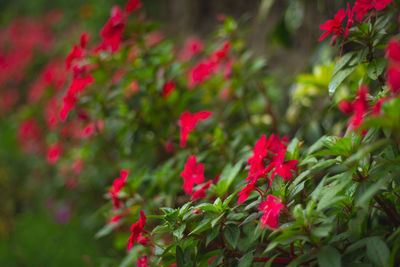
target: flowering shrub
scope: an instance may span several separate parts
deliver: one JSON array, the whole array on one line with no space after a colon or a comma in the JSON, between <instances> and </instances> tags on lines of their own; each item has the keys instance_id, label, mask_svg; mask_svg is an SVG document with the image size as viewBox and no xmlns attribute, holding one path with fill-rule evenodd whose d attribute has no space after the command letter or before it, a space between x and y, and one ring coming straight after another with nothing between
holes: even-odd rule
<instances>
[{"instance_id":1,"label":"flowering shrub","mask_svg":"<svg viewBox=\"0 0 400 267\"><path fill-rule=\"evenodd\" d=\"M398 39L397 1L357 0L353 6L349 4L320 27L323 31L320 42L332 33L331 45L338 43L338 57L335 63L316 66L311 74L298 75L286 120L277 113L287 108L273 97L273 86L264 60L253 57L247 51L237 23L227 16L211 41L189 38L182 49L140 16L142 3L138 0L129 0L124 8L115 6L99 35L100 41L95 45L95 37L84 31L63 62L58 59L50 60L28 91L28 106L37 112L25 115L19 126L18 137L22 149L27 153L39 153L57 172L57 178L69 189L87 189L96 184L104 194L104 206L99 210L104 216L104 226L96 235L96 239L113 234L116 248L128 250L122 266L135 262L139 266L224 266L305 265L336 266L355 264L394 266L399 265L400 231L399 175L400 123L400 43ZM320 129L310 135L309 128Z\"/></svg>"}]
</instances>

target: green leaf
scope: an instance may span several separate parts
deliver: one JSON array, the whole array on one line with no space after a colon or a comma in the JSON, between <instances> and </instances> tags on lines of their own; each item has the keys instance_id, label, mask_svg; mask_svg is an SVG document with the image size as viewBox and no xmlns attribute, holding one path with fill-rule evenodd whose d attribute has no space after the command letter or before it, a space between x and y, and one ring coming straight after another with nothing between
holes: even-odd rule
<instances>
[{"instance_id":1,"label":"green leaf","mask_svg":"<svg viewBox=\"0 0 400 267\"><path fill-rule=\"evenodd\" d=\"M217 237L219 233L219 229L218 228L214 228L210 231L212 232L208 234L206 240L206 245L207 247L209 243Z\"/></svg>"},{"instance_id":2,"label":"green leaf","mask_svg":"<svg viewBox=\"0 0 400 267\"><path fill-rule=\"evenodd\" d=\"M386 244L382 241L380 237L372 237L367 240L367 254L368 258L378 266L386 267L390 265L388 265L390 254L390 252Z\"/></svg>"},{"instance_id":3,"label":"green leaf","mask_svg":"<svg viewBox=\"0 0 400 267\"><path fill-rule=\"evenodd\" d=\"M186 224L185 223L183 224L173 231L173 235L179 239L179 240L183 238L183 233L186 228Z\"/></svg>"},{"instance_id":4,"label":"green leaf","mask_svg":"<svg viewBox=\"0 0 400 267\"><path fill-rule=\"evenodd\" d=\"M339 252L334 248L330 246L325 246L327 247L323 247L318 253L317 256L318 264L319 266L328 267L340 267L341 265L341 256Z\"/></svg>"},{"instance_id":5,"label":"green leaf","mask_svg":"<svg viewBox=\"0 0 400 267\"><path fill-rule=\"evenodd\" d=\"M250 267L252 264L254 256L253 257L253 253L252 251L246 254L241 257L238 263L238 266L243 267Z\"/></svg>"},{"instance_id":6,"label":"green leaf","mask_svg":"<svg viewBox=\"0 0 400 267\"><path fill-rule=\"evenodd\" d=\"M355 206L358 207L367 208L368 204L371 199L377 192L381 190L385 190L387 187L386 185L390 178L390 175L386 177L382 178L377 181L372 183L359 198L356 198L355 202Z\"/></svg>"},{"instance_id":7,"label":"green leaf","mask_svg":"<svg viewBox=\"0 0 400 267\"><path fill-rule=\"evenodd\" d=\"M220 197L222 197L227 191L234 180L235 178L238 174L242 166L242 161L238 161L233 167L230 163L223 169L220 180L219 180L215 190L216 194Z\"/></svg>"},{"instance_id":8,"label":"green leaf","mask_svg":"<svg viewBox=\"0 0 400 267\"><path fill-rule=\"evenodd\" d=\"M346 68L339 71L334 75L333 75L328 87L329 91L329 95L331 96L334 94L336 90L341 84L357 67L358 66L354 66L352 67Z\"/></svg>"},{"instance_id":9,"label":"green leaf","mask_svg":"<svg viewBox=\"0 0 400 267\"><path fill-rule=\"evenodd\" d=\"M192 234L194 234L200 233L208 229L209 227L210 229L210 224L211 218L206 218L202 220L192 232L190 232L190 236Z\"/></svg>"},{"instance_id":10,"label":"green leaf","mask_svg":"<svg viewBox=\"0 0 400 267\"><path fill-rule=\"evenodd\" d=\"M238 226L233 224L228 224L230 225L225 226L223 230L224 235L228 243L235 249L239 238L240 232L240 230Z\"/></svg>"},{"instance_id":11,"label":"green leaf","mask_svg":"<svg viewBox=\"0 0 400 267\"><path fill-rule=\"evenodd\" d=\"M355 54L354 52L350 52L343 55L342 56L338 61L334 68L333 72L332 73L332 77L342 69L346 66L353 57Z\"/></svg>"},{"instance_id":12,"label":"green leaf","mask_svg":"<svg viewBox=\"0 0 400 267\"><path fill-rule=\"evenodd\" d=\"M176 259L177 267L184 267L184 254L182 249L179 245L177 246L176 247Z\"/></svg>"},{"instance_id":13,"label":"green leaf","mask_svg":"<svg viewBox=\"0 0 400 267\"><path fill-rule=\"evenodd\" d=\"M380 58L372 61L368 64L366 70L369 77L373 80L377 80L378 78L382 73L386 65L386 61L384 58Z\"/></svg>"},{"instance_id":14,"label":"green leaf","mask_svg":"<svg viewBox=\"0 0 400 267\"><path fill-rule=\"evenodd\" d=\"M215 213L219 213L220 211L220 209L214 205L209 203L203 203L195 207L195 209L199 209L205 211L210 211Z\"/></svg>"},{"instance_id":15,"label":"green leaf","mask_svg":"<svg viewBox=\"0 0 400 267\"><path fill-rule=\"evenodd\" d=\"M117 223L110 223L112 224L107 224L105 225L95 234L95 238L98 239L107 235L113 231L119 224Z\"/></svg>"}]
</instances>

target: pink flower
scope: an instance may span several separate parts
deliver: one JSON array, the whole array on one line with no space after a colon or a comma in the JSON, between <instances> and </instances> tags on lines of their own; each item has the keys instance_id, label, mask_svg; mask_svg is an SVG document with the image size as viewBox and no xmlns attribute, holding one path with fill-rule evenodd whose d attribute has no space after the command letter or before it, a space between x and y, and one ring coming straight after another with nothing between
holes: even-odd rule
<instances>
[{"instance_id":1,"label":"pink flower","mask_svg":"<svg viewBox=\"0 0 400 267\"><path fill-rule=\"evenodd\" d=\"M201 163L197 164L197 159L195 155L191 155L188 159L183 170L180 175L183 178L184 182L182 187L185 191L186 194L192 194L194 184L199 184L203 183L205 179L204 174L204 164Z\"/></svg>"},{"instance_id":2,"label":"pink flower","mask_svg":"<svg viewBox=\"0 0 400 267\"><path fill-rule=\"evenodd\" d=\"M142 6L142 2L141 4L140 0L128 0L130 1L126 4L125 11L129 13L133 12L140 8Z\"/></svg>"},{"instance_id":3,"label":"pink flower","mask_svg":"<svg viewBox=\"0 0 400 267\"><path fill-rule=\"evenodd\" d=\"M146 220L147 219L143 211L140 211L140 218L136 223L131 226L131 235L127 241L128 242L127 251L129 251L137 240L140 234L143 232Z\"/></svg>"},{"instance_id":4,"label":"pink flower","mask_svg":"<svg viewBox=\"0 0 400 267\"><path fill-rule=\"evenodd\" d=\"M172 94L176 87L175 83L172 81L167 81L163 86L162 90L162 94L163 98L167 98Z\"/></svg>"},{"instance_id":5,"label":"pink flower","mask_svg":"<svg viewBox=\"0 0 400 267\"><path fill-rule=\"evenodd\" d=\"M194 192L193 193L191 200L194 201L196 201L200 199L201 198L206 198L206 195L205 190L209 188L211 185L213 181L211 180L210 180L206 183L199 189Z\"/></svg>"},{"instance_id":6,"label":"pink flower","mask_svg":"<svg viewBox=\"0 0 400 267\"><path fill-rule=\"evenodd\" d=\"M375 102L375 103L372 108L372 116L377 116L381 115L381 108L384 102L385 102L391 98L388 97L384 97L382 98Z\"/></svg>"},{"instance_id":7,"label":"pink flower","mask_svg":"<svg viewBox=\"0 0 400 267\"><path fill-rule=\"evenodd\" d=\"M62 147L60 143L56 143L51 145L50 145L47 151L47 162L52 165L54 165L59 159L61 155L62 149Z\"/></svg>"},{"instance_id":8,"label":"pink flower","mask_svg":"<svg viewBox=\"0 0 400 267\"><path fill-rule=\"evenodd\" d=\"M264 226L268 226L273 229L277 229L279 225L278 218L279 214L281 210L284 206L280 201L279 198L276 197L272 195L268 195L267 198L268 199L264 202L260 203L259 208L259 210L265 212L261 218L261 227L264 228L266 227Z\"/></svg>"},{"instance_id":9,"label":"pink flower","mask_svg":"<svg viewBox=\"0 0 400 267\"><path fill-rule=\"evenodd\" d=\"M192 57L197 55L201 53L204 49L204 45L200 38L190 38L186 40L184 49L182 50L180 54L180 58L184 61L187 61L191 59Z\"/></svg>"},{"instance_id":10,"label":"pink flower","mask_svg":"<svg viewBox=\"0 0 400 267\"><path fill-rule=\"evenodd\" d=\"M320 24L320 29L325 30L325 33L322 34L318 41L321 41L330 34L332 33L334 37L340 36L344 34L344 30L342 26L341 27L342 22L346 15L346 11L343 9L339 9L335 16L334 15L334 19L326 21L326 23L321 25Z\"/></svg>"},{"instance_id":11,"label":"pink flower","mask_svg":"<svg viewBox=\"0 0 400 267\"><path fill-rule=\"evenodd\" d=\"M181 114L179 121L180 131L180 143L181 147L185 147L188 136L191 131L196 127L197 123L201 120L205 120L210 117L212 113L208 111L202 111L192 114L188 111L186 111Z\"/></svg>"}]
</instances>

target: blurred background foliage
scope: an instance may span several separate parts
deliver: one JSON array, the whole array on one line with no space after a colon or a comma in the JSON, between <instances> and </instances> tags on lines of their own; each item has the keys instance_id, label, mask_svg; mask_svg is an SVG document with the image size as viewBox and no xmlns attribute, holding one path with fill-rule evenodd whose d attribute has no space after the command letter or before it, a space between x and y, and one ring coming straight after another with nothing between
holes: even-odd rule
<instances>
[{"instance_id":1,"label":"blurred background foliage","mask_svg":"<svg viewBox=\"0 0 400 267\"><path fill-rule=\"evenodd\" d=\"M333 15L338 9L345 6L345 0L288 0L284 1L270 0L255 1L239 0L164 0L142 0L148 18L159 23L164 34L172 37L182 44L187 37L196 36L203 38L210 36L215 30L221 15L229 15L237 20L246 38L246 45L253 54L266 59L268 72L272 74L267 78L272 100L285 104L277 112L282 120L287 120L292 127L282 126L281 132L294 136L301 133L311 143L321 135L323 125L318 125L318 119L325 115L310 107L318 97L327 101L327 86L333 67L332 57L334 52L325 42L320 44L316 41L321 33L318 26ZM83 192L69 191L59 186L60 181L52 170L42 167L47 163L33 155L27 156L20 150L15 135L18 124L13 117L0 114L0 266L85 266L114 265L124 252L113 248L111 236L94 240L94 235L103 224L103 217L95 210L103 204L104 186L110 182L91 177L90 187L85 187ZM36 55L25 77L27 84L35 80L35 76L49 58L56 56L63 58L82 31L99 32L108 18L111 7L118 4L122 5L127 1L121 0L99 0L93 1L71 0L37 0L33 1L17 0L10 1L4 0L0 2L0 27L4 27L17 17L27 17L38 18L49 12L59 12L63 17L57 24L50 25L55 36L55 49ZM288 110L284 109L289 103L293 103ZM79 197L84 195L84 201Z\"/></svg>"}]
</instances>

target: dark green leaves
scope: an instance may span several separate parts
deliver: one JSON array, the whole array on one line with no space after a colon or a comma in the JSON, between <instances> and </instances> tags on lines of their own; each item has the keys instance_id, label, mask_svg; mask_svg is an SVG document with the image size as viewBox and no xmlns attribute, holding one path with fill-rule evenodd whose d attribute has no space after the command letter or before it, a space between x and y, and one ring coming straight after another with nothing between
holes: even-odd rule
<instances>
[{"instance_id":1,"label":"dark green leaves","mask_svg":"<svg viewBox=\"0 0 400 267\"><path fill-rule=\"evenodd\" d=\"M326 246L328 247L324 247L318 252L317 257L318 262L319 266L328 267L340 267L341 265L341 256L339 252L334 248L330 246Z\"/></svg>"},{"instance_id":2,"label":"dark green leaves","mask_svg":"<svg viewBox=\"0 0 400 267\"><path fill-rule=\"evenodd\" d=\"M240 233L240 230L238 226L233 224L226 225L223 229L224 236L227 242L234 248L236 248Z\"/></svg>"}]
</instances>

